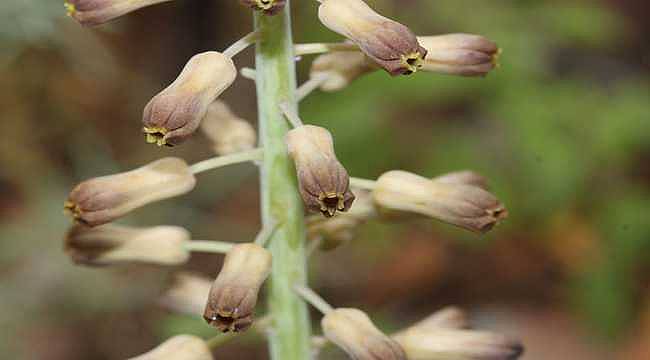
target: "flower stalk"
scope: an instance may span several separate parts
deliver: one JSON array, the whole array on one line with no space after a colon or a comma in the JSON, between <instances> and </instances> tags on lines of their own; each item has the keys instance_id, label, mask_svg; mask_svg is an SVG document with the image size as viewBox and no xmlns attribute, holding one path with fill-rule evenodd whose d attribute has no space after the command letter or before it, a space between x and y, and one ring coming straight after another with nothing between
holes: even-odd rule
<instances>
[{"instance_id":1,"label":"flower stalk","mask_svg":"<svg viewBox=\"0 0 650 360\"><path fill-rule=\"evenodd\" d=\"M268 247L273 257L273 265L269 283L268 299L269 313L273 319L272 329L269 333L271 355L273 360L303 360L311 358L310 337L310 326L306 304L292 289L293 284L306 285L305 227L302 202L299 196L295 172L291 161L288 156L284 140L289 128L278 105L285 102L295 113L296 109L296 80L290 18L290 4L288 0L285 8L275 16L266 16L259 13L255 13L255 26L260 35L256 51L256 84L257 88L261 146L266 150L261 172L262 221L265 228L279 224L270 239Z\"/></svg>"}]
</instances>

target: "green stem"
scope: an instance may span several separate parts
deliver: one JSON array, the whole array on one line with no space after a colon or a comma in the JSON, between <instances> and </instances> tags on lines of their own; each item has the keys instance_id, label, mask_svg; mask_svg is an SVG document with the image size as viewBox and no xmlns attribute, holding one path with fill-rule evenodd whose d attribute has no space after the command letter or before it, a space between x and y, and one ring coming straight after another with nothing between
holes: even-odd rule
<instances>
[{"instance_id":1,"label":"green stem","mask_svg":"<svg viewBox=\"0 0 650 360\"><path fill-rule=\"evenodd\" d=\"M271 355L273 360L305 360L311 358L310 343L310 324L306 304L292 289L294 284L306 285L306 263L303 207L298 192L295 170L287 154L284 138L289 129L287 123L284 119L279 106L283 102L288 104L292 110L296 111L296 81L290 18L290 5L288 0L286 6L282 12L274 16L268 16L257 12L255 16L255 25L261 36L256 48L256 80L261 143L265 150L264 162L261 170L262 220L265 226L279 225L270 240L269 249L273 255L273 267L269 283L269 312L274 322L269 333Z\"/></svg>"}]
</instances>

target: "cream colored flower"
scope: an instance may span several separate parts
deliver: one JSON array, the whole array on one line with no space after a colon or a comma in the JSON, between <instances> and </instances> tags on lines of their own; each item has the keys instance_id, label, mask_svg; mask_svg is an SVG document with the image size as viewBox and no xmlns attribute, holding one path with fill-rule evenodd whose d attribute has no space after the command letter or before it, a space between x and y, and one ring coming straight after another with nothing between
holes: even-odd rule
<instances>
[{"instance_id":1,"label":"cream colored flower","mask_svg":"<svg viewBox=\"0 0 650 360\"><path fill-rule=\"evenodd\" d=\"M421 46L416 37L408 27L378 14L361 0L323 0L319 8L319 18L323 24L331 30L344 36L356 44L369 58L387 71L390 75L410 74L417 71L421 67L428 50Z\"/></svg>"},{"instance_id":2,"label":"cream colored flower","mask_svg":"<svg viewBox=\"0 0 650 360\"><path fill-rule=\"evenodd\" d=\"M72 190L64 206L66 211L77 221L89 226L95 226L107 223L123 216L135 209L153 202L184 194L190 191L194 188L196 180L185 161L178 158L169 157L161 159L140 168L127 172L95 178L82 182Z\"/></svg>"},{"instance_id":3,"label":"cream colored flower","mask_svg":"<svg viewBox=\"0 0 650 360\"><path fill-rule=\"evenodd\" d=\"M399 344L387 336L378 329L376 327L365 313L357 309L345 308L340 308L331 311L324 316L321 322L322 329L326 338L346 352L352 359L359 360L406 360L407 358L403 350Z\"/></svg>"},{"instance_id":4,"label":"cream colored flower","mask_svg":"<svg viewBox=\"0 0 650 360\"><path fill-rule=\"evenodd\" d=\"M161 92L152 98L143 110L143 127L147 143L154 143L160 146L164 145L173 146L181 143L194 133L207 113L209 105L224 91L233 83L237 75L236 67L230 58L218 52L210 51L195 55L191 58L175 81Z\"/></svg>"},{"instance_id":5,"label":"cream colored flower","mask_svg":"<svg viewBox=\"0 0 650 360\"><path fill-rule=\"evenodd\" d=\"M319 56L312 62L310 73L310 78L314 78L325 77L326 79L320 86L321 90L328 92L338 91L350 85L351 82L364 75L377 69L377 65L368 60L365 54L357 51L340 51L324 54Z\"/></svg>"},{"instance_id":6,"label":"cream colored flower","mask_svg":"<svg viewBox=\"0 0 650 360\"><path fill-rule=\"evenodd\" d=\"M426 48L428 52L421 70L448 74L466 76L483 76L496 67L496 62L499 52L498 46L493 42L482 36L467 34L450 34L446 35L417 37L422 46Z\"/></svg>"},{"instance_id":7,"label":"cream colored flower","mask_svg":"<svg viewBox=\"0 0 650 360\"><path fill-rule=\"evenodd\" d=\"M184 272L175 275L173 282L169 288L164 292L158 302L163 307L171 311L188 315L196 315L200 316L204 310L212 284L211 280L202 276Z\"/></svg>"},{"instance_id":8,"label":"cream colored flower","mask_svg":"<svg viewBox=\"0 0 650 360\"><path fill-rule=\"evenodd\" d=\"M210 105L206 114L201 124L201 129L206 136L212 141L215 152L219 155L226 155L248 150L255 148L257 140L257 135L255 130L249 122L237 116L233 113L225 102L217 100Z\"/></svg>"},{"instance_id":9,"label":"cream colored flower","mask_svg":"<svg viewBox=\"0 0 650 360\"><path fill-rule=\"evenodd\" d=\"M154 349L144 354L128 359L132 360L212 360L213 358L212 354L205 341L198 337L190 335L178 335L164 342Z\"/></svg>"},{"instance_id":10,"label":"cream colored flower","mask_svg":"<svg viewBox=\"0 0 650 360\"><path fill-rule=\"evenodd\" d=\"M446 174L431 179L435 182L449 184L453 184L475 186L483 189L487 191L489 187L486 179L482 176L472 171L467 170L465 171L459 171Z\"/></svg>"},{"instance_id":11,"label":"cream colored flower","mask_svg":"<svg viewBox=\"0 0 650 360\"><path fill-rule=\"evenodd\" d=\"M488 231L501 220L507 217L507 211L501 202L490 193L478 187L473 186L435 181L404 171L391 171L382 175L377 181L373 194L375 202L380 210L387 213L406 213L417 214L429 217L476 232L483 233Z\"/></svg>"},{"instance_id":12,"label":"cream colored flower","mask_svg":"<svg viewBox=\"0 0 650 360\"><path fill-rule=\"evenodd\" d=\"M293 129L286 135L286 142L289 154L295 163L301 196L307 209L313 212L320 212L327 217L332 217L338 211L345 211L349 210L355 198L349 188L349 177L346 170L337 159L334 150L333 139L329 131L321 127L310 125L305 125Z\"/></svg>"},{"instance_id":13,"label":"cream colored flower","mask_svg":"<svg viewBox=\"0 0 650 360\"><path fill-rule=\"evenodd\" d=\"M95 26L109 21L126 14L148 6L172 0L65 0L64 4L69 16L70 16L85 26Z\"/></svg>"},{"instance_id":14,"label":"cream colored flower","mask_svg":"<svg viewBox=\"0 0 650 360\"><path fill-rule=\"evenodd\" d=\"M270 273L272 262L271 252L258 245L249 243L234 246L226 255L222 269L211 287L207 304L205 308L203 317L211 325L224 332L238 332L246 330L253 323L253 314L260 288Z\"/></svg>"},{"instance_id":15,"label":"cream colored flower","mask_svg":"<svg viewBox=\"0 0 650 360\"><path fill-rule=\"evenodd\" d=\"M138 228L109 224L91 228L77 223L68 231L65 241L65 251L75 263L90 266L103 266L127 263L144 263L166 265L176 265L184 263L189 259L190 253L183 246L191 239L189 234L184 228L173 226L159 226L147 228Z\"/></svg>"}]
</instances>

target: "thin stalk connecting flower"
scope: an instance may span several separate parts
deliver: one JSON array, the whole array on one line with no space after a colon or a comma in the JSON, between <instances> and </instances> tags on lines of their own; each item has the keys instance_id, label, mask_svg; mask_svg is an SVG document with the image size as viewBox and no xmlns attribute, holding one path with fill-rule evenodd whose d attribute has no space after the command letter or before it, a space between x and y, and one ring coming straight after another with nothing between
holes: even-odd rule
<instances>
[{"instance_id":1,"label":"thin stalk connecting flower","mask_svg":"<svg viewBox=\"0 0 650 360\"><path fill-rule=\"evenodd\" d=\"M310 288L305 286L298 285L294 285L294 289L302 298L324 314L328 314L335 309L328 303L319 295Z\"/></svg>"},{"instance_id":2,"label":"thin stalk connecting flower","mask_svg":"<svg viewBox=\"0 0 650 360\"><path fill-rule=\"evenodd\" d=\"M200 240L193 240L184 244L184 248L189 251L194 252L200 252L213 253L224 254L229 252L236 244L232 243L218 241Z\"/></svg>"},{"instance_id":3,"label":"thin stalk connecting flower","mask_svg":"<svg viewBox=\"0 0 650 360\"><path fill-rule=\"evenodd\" d=\"M259 38L259 32L253 31L243 37L231 45L222 52L225 56L232 58L256 42Z\"/></svg>"},{"instance_id":4,"label":"thin stalk connecting flower","mask_svg":"<svg viewBox=\"0 0 650 360\"><path fill-rule=\"evenodd\" d=\"M321 75L312 77L301 85L297 90L297 101L300 102L318 88L329 79L329 75L323 74L319 74Z\"/></svg>"},{"instance_id":5,"label":"thin stalk connecting flower","mask_svg":"<svg viewBox=\"0 0 650 360\"><path fill-rule=\"evenodd\" d=\"M288 103L284 102L279 104L279 106L286 118L292 126L292 127L297 128L304 125L301 119L297 113L291 109L291 108Z\"/></svg>"},{"instance_id":6,"label":"thin stalk connecting flower","mask_svg":"<svg viewBox=\"0 0 650 360\"><path fill-rule=\"evenodd\" d=\"M194 174L201 173L210 170L230 165L259 160L263 160L263 149L257 148L252 150L223 156L220 156L201 161L190 166L190 171Z\"/></svg>"},{"instance_id":7,"label":"thin stalk connecting flower","mask_svg":"<svg viewBox=\"0 0 650 360\"><path fill-rule=\"evenodd\" d=\"M298 44L294 45L294 51L296 56L325 53L335 51L360 51L359 47L355 44L351 43L307 43L305 44Z\"/></svg>"}]
</instances>

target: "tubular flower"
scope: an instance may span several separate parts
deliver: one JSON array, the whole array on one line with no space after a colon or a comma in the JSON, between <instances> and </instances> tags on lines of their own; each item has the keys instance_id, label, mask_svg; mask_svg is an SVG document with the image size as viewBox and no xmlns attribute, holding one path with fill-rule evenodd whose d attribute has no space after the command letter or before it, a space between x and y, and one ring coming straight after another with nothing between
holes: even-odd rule
<instances>
[{"instance_id":1,"label":"tubular flower","mask_svg":"<svg viewBox=\"0 0 650 360\"><path fill-rule=\"evenodd\" d=\"M418 41L427 49L428 53L421 70L447 74L466 76L484 76L489 72L496 67L499 50L498 46L490 40L482 36L466 34L450 34L446 35L418 37Z\"/></svg>"},{"instance_id":2,"label":"tubular flower","mask_svg":"<svg viewBox=\"0 0 650 360\"><path fill-rule=\"evenodd\" d=\"M210 105L204 119L201 124L201 129L206 136L212 141L215 152L219 155L225 155L253 149L255 147L257 139L256 131L250 123L234 114L225 102L217 100Z\"/></svg>"},{"instance_id":3,"label":"tubular flower","mask_svg":"<svg viewBox=\"0 0 650 360\"><path fill-rule=\"evenodd\" d=\"M487 180L482 176L472 171L467 170L461 171L453 172L436 177L431 180L438 183L451 184L466 185L478 187L487 191L489 188Z\"/></svg>"},{"instance_id":4,"label":"tubular flower","mask_svg":"<svg viewBox=\"0 0 650 360\"><path fill-rule=\"evenodd\" d=\"M88 226L95 226L107 223L125 215L135 209L153 202L187 193L194 188L196 180L189 167L182 159L170 157L161 159L140 168L128 172L95 178L82 182L72 190L64 206L65 210L77 221Z\"/></svg>"},{"instance_id":5,"label":"tubular flower","mask_svg":"<svg viewBox=\"0 0 650 360\"><path fill-rule=\"evenodd\" d=\"M148 143L154 143L160 146L164 145L173 146L181 143L194 133L207 113L209 105L224 91L233 83L237 75L237 71L231 59L219 52L210 51L195 55L191 58L175 81L161 92L152 98L144 108L143 119L145 138Z\"/></svg>"},{"instance_id":6,"label":"tubular flower","mask_svg":"<svg viewBox=\"0 0 650 360\"><path fill-rule=\"evenodd\" d=\"M286 0L239 0L245 6L252 8L252 9L264 12L267 15L275 15L283 9L286 4Z\"/></svg>"},{"instance_id":7,"label":"tubular flower","mask_svg":"<svg viewBox=\"0 0 650 360\"><path fill-rule=\"evenodd\" d=\"M414 327L392 337L404 348L409 360L444 360L449 359L484 360L515 360L523 353L523 347L519 342L502 335L488 332L469 330L447 329L443 328L435 329L421 329Z\"/></svg>"},{"instance_id":8,"label":"tubular flower","mask_svg":"<svg viewBox=\"0 0 650 360\"><path fill-rule=\"evenodd\" d=\"M270 273L272 261L271 253L259 245L248 243L234 246L226 255L222 269L211 288L203 317L211 325L224 332L230 331L235 332L245 331L253 323L253 314L260 288Z\"/></svg>"},{"instance_id":9,"label":"tubular flower","mask_svg":"<svg viewBox=\"0 0 650 360\"><path fill-rule=\"evenodd\" d=\"M412 213L426 216L479 233L484 233L488 231L501 220L507 217L507 211L501 202L490 193L478 187L461 184L452 184L433 181L420 176L403 171L391 171L382 175L378 180L373 194L375 202L379 209L387 213L396 212Z\"/></svg>"},{"instance_id":10,"label":"tubular flower","mask_svg":"<svg viewBox=\"0 0 650 360\"><path fill-rule=\"evenodd\" d=\"M320 89L327 92L339 91L348 86L354 80L364 75L377 69L377 66L370 61L363 53L356 51L341 51L324 54L319 56L312 62L310 73L310 78L323 77L327 79L321 84Z\"/></svg>"},{"instance_id":11,"label":"tubular flower","mask_svg":"<svg viewBox=\"0 0 650 360\"><path fill-rule=\"evenodd\" d=\"M91 228L77 223L68 231L65 241L65 251L76 264L91 266L103 266L127 263L144 263L166 265L175 265L184 263L189 259L190 253L184 248L184 244L190 240L190 235L184 228L172 226L160 226L148 228L136 228L110 224Z\"/></svg>"},{"instance_id":12,"label":"tubular flower","mask_svg":"<svg viewBox=\"0 0 650 360\"><path fill-rule=\"evenodd\" d=\"M305 125L292 129L287 133L286 140L289 155L293 160L296 167L300 193L307 210L314 212L320 212L327 217L332 217L338 211L344 212L349 210L355 198L349 188L349 177L346 170L337 159L334 150L333 139L329 131L321 127L310 125Z\"/></svg>"},{"instance_id":13,"label":"tubular flower","mask_svg":"<svg viewBox=\"0 0 650 360\"><path fill-rule=\"evenodd\" d=\"M347 243L355 237L359 227L370 219L376 217L376 210L373 203L371 195L366 191L359 191L355 200L355 206L350 209L347 213L340 213L333 217L329 218L324 218L318 215L309 216L306 220L307 224L307 235L311 242L318 239L322 239L321 250L330 250Z\"/></svg>"},{"instance_id":14,"label":"tubular flower","mask_svg":"<svg viewBox=\"0 0 650 360\"><path fill-rule=\"evenodd\" d=\"M444 328L449 329L459 329L468 328L469 324L466 312L454 306L449 306L437 311L419 322L411 326L411 328L416 328L419 330L432 330Z\"/></svg>"},{"instance_id":15,"label":"tubular flower","mask_svg":"<svg viewBox=\"0 0 650 360\"><path fill-rule=\"evenodd\" d=\"M164 342L154 349L144 354L128 359L131 360L167 360L171 359L178 360L212 360L213 358L212 354L205 341L198 337L190 335L179 335L171 338Z\"/></svg>"},{"instance_id":16,"label":"tubular flower","mask_svg":"<svg viewBox=\"0 0 650 360\"><path fill-rule=\"evenodd\" d=\"M204 309L210 290L212 284L211 280L199 275L184 272L176 275L170 287L162 295L158 302L161 306L171 311L188 315L201 315Z\"/></svg>"},{"instance_id":17,"label":"tubular flower","mask_svg":"<svg viewBox=\"0 0 650 360\"><path fill-rule=\"evenodd\" d=\"M406 360L407 358L401 346L396 342L377 329L368 316L363 312L357 309L345 308L340 308L327 313L323 318L321 322L322 329L326 338L346 352L352 359L361 360Z\"/></svg>"},{"instance_id":18,"label":"tubular flower","mask_svg":"<svg viewBox=\"0 0 650 360\"><path fill-rule=\"evenodd\" d=\"M126 14L148 6L172 0L65 0L64 5L67 10L67 14L85 26L96 26L107 22Z\"/></svg>"},{"instance_id":19,"label":"tubular flower","mask_svg":"<svg viewBox=\"0 0 650 360\"><path fill-rule=\"evenodd\" d=\"M323 0L319 8L319 19L327 28L344 36L356 44L369 58L387 71L390 75L410 74L415 72L422 66L427 50L419 44L415 35L408 27L378 14L364 2L360 0Z\"/></svg>"}]
</instances>

